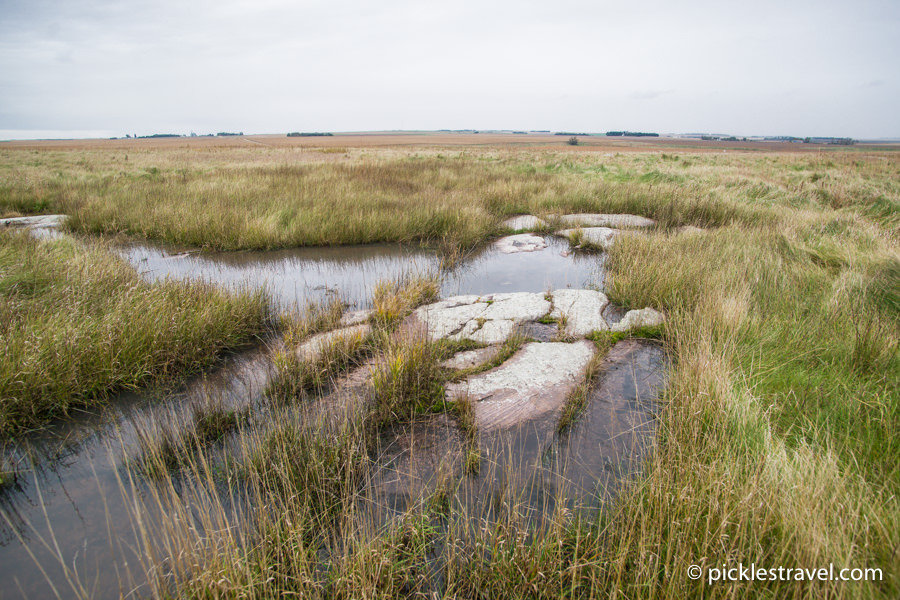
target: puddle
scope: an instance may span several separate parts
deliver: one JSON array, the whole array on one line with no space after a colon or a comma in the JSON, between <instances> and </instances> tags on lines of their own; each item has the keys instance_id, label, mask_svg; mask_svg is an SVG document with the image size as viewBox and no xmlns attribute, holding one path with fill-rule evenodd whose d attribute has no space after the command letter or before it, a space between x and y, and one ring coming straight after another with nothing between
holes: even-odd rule
<instances>
[{"instance_id":1,"label":"puddle","mask_svg":"<svg viewBox=\"0 0 900 600\"><path fill-rule=\"evenodd\" d=\"M177 252L145 244L131 244L121 247L120 252L147 279L152 281L168 277L179 279L201 279L232 288L244 286L268 288L278 306L286 308L312 300L320 300L335 292L354 308L369 308L374 285L381 279L397 279L405 273L432 273L437 271L440 263L435 251L417 246L383 245L301 248L263 252ZM548 237L548 247L541 251L506 255L488 246L477 250L455 269L445 274L441 290L442 296L499 292L537 292L568 287L603 286L601 256L579 254L567 255L568 242Z\"/></svg>"},{"instance_id":2,"label":"puddle","mask_svg":"<svg viewBox=\"0 0 900 600\"><path fill-rule=\"evenodd\" d=\"M211 373L193 379L174 392L122 394L98 412L79 414L23 441L16 450L20 459L39 466L20 475L15 484L0 492L0 551L0 599L55 595L45 577L35 565L35 558L63 597L72 595L66 574L76 572L92 598L114 598L133 593L118 583L141 571L136 532L127 501L121 494L121 478L128 476L122 459L136 448L135 423L184 418L193 403L212 395L231 407L256 406L271 372L270 357L265 347L225 358ZM582 418L565 439L557 440L553 422L531 422L511 434L483 439L482 467L478 476L463 477L460 492L475 507L510 486L504 473L517 472L529 486L523 498L537 508L555 498L561 486L575 485L581 504L614 486L609 477L642 455L653 432L648 401L662 383L662 351L652 346L630 349L604 378ZM266 286L282 309L337 293L354 308L368 308L374 283L410 272L436 271L440 261L432 250L394 245L297 249L268 252L178 253L145 244L122 246L121 252L149 281L167 277L207 280L226 287ZM474 253L442 280L442 296L504 292L543 292L549 289L603 287L602 257L595 255L566 255L568 243L547 237L548 247L538 252L504 254L487 246ZM448 469L460 478L464 463L459 432L452 420L441 416L384 433L373 492L388 500L380 520L402 511L412 498L411 490L434 484L441 469ZM56 547L66 562L57 560Z\"/></svg>"}]
</instances>

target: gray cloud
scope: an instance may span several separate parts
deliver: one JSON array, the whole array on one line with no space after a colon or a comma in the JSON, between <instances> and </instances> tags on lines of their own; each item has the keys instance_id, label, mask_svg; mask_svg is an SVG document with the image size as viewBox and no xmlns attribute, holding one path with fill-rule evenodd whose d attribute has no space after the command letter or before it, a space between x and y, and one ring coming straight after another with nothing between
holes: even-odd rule
<instances>
[{"instance_id":1,"label":"gray cloud","mask_svg":"<svg viewBox=\"0 0 900 600\"><path fill-rule=\"evenodd\" d=\"M883 77L897 69L900 7L893 1L822 1L731 3L706 1L677 3L649 0L627 3L604 1L458 1L453 3L265 0L214 1L7 0L0 29L0 130L100 130L111 134L235 130L259 132L417 128L540 128L602 131L612 127L664 131L708 131L807 135L900 136L900 117L891 105L900 92L896 78Z\"/></svg>"}]
</instances>

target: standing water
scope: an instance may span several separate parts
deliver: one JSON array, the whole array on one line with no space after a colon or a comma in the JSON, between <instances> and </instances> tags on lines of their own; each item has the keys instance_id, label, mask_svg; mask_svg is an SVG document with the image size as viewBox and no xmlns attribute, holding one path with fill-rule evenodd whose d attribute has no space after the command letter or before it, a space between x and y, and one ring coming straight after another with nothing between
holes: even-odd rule
<instances>
[{"instance_id":1,"label":"standing water","mask_svg":"<svg viewBox=\"0 0 900 600\"><path fill-rule=\"evenodd\" d=\"M123 582L141 581L140 547L129 499L129 471L125 465L136 444L139 429L148 423L175 422L190 410L192 405L208 397L223 398L229 406L248 407L258 400L271 372L270 353L264 347L224 358L213 372L192 379L173 392L122 393L97 412L80 414L21 441L11 452L21 464L33 464L0 494L0 598L72 596L76 589L89 597L104 598L147 594L147 588L133 590L122 587ZM384 279L398 279L405 273L434 273L441 263L433 251L396 245L296 249L267 252L239 252L217 253L175 252L142 243L122 246L119 252L150 281L168 277L204 280L226 287L265 287L281 310L337 294L352 308L368 308L375 283ZM567 244L548 238L548 248L537 252L504 254L485 246L442 276L441 296L503 292L543 292L549 289L599 287L603 285L602 258L595 255L570 255ZM596 463L596 448L605 443L594 434L576 429L557 451L566 455L567 463L580 464L582 453ZM634 403L614 409L633 427L639 421L645 430L648 413ZM640 398L656 392L662 361L652 358L640 378L653 380L655 387ZM564 474L579 481L592 476L589 469Z\"/></svg>"}]
</instances>

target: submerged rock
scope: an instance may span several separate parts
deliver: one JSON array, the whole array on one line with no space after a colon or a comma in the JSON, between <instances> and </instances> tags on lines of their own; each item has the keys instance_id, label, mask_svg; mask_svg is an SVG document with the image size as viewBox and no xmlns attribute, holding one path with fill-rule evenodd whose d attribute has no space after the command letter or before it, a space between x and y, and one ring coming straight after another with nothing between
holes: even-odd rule
<instances>
[{"instance_id":1,"label":"submerged rock","mask_svg":"<svg viewBox=\"0 0 900 600\"><path fill-rule=\"evenodd\" d=\"M586 228L568 229L557 231L556 235L562 236L572 241L580 238L581 242L593 245L605 250L611 247L616 236L622 233L618 230L605 227L584 227Z\"/></svg>"},{"instance_id":2,"label":"submerged rock","mask_svg":"<svg viewBox=\"0 0 900 600\"><path fill-rule=\"evenodd\" d=\"M593 343L584 340L574 343L531 343L524 345L520 351L501 366L481 374L470 377L467 381L447 385L448 400L467 396L474 404L477 425L481 432L512 427L524 421L540 418L556 419L568 395L581 382L584 370L595 353Z\"/></svg>"},{"instance_id":3,"label":"submerged rock","mask_svg":"<svg viewBox=\"0 0 900 600\"><path fill-rule=\"evenodd\" d=\"M656 224L655 220L644 217L630 214L615 214L585 213L583 214L570 214L564 215L559 219L563 224L576 227L610 227L614 228L627 227L648 227Z\"/></svg>"},{"instance_id":4,"label":"submerged rock","mask_svg":"<svg viewBox=\"0 0 900 600\"><path fill-rule=\"evenodd\" d=\"M500 224L504 227L516 231L532 230L546 225L546 222L539 218L533 215L519 215L507 219Z\"/></svg>"},{"instance_id":5,"label":"submerged rock","mask_svg":"<svg viewBox=\"0 0 900 600\"><path fill-rule=\"evenodd\" d=\"M523 252L530 252L542 250L548 246L543 237L527 233L504 237L499 239L494 242L493 247L501 253L508 254Z\"/></svg>"}]
</instances>

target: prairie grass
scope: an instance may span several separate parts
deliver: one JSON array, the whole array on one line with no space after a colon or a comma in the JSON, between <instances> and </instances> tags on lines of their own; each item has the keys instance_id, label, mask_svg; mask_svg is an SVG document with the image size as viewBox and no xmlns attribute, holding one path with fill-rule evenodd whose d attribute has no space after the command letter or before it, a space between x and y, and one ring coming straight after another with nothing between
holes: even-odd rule
<instances>
[{"instance_id":1,"label":"prairie grass","mask_svg":"<svg viewBox=\"0 0 900 600\"><path fill-rule=\"evenodd\" d=\"M661 226L638 235L621 236L606 255L606 291L613 301L628 308L656 307L668 315L663 337L673 361L660 413L657 444L636 477L622 481L616 500L599 515L566 509L565 494L538 507L481 453L477 481L502 482L501 488L470 489L484 501L473 510L464 484L447 483L411 498L403 514L386 513L374 486L373 428L436 406L444 374L436 367L444 349L395 326L415 303L387 284L379 291L378 348L388 357L375 372L378 410L311 428L287 412L274 414L272 428L235 431L245 474L224 493L244 500L227 509L203 446L187 460L195 483L178 487L165 475L135 498L141 509L168 514L159 531L145 530L144 567L156 597L365 598L433 595L466 598L896 598L900 568L900 375L900 237L900 164L896 155L846 151L817 154L589 154L489 149L442 158L428 152L382 152L347 163L291 163L285 154L226 154L193 158L183 154L131 155L128 166L103 154L30 154L5 151L3 211L38 206L75 215L71 225L81 231L114 231L213 248L259 247L386 240L482 240L505 215L585 211L634 213L656 218ZM760 581L714 585L687 577L689 565L736 567L740 563L768 568L871 567L883 569L883 582ZM451 405L466 434L470 406ZM682 235L673 228L688 224L707 229L697 235Z\"/></svg>"},{"instance_id":2,"label":"prairie grass","mask_svg":"<svg viewBox=\"0 0 900 600\"><path fill-rule=\"evenodd\" d=\"M134 427L139 451L132 461L142 473L154 479L164 478L181 467L190 466L195 460L196 454L202 454L207 447L222 440L229 434L248 421L250 412L248 408L238 409L228 406L220 399L207 396L193 404L187 419L180 419L174 415L139 424Z\"/></svg>"},{"instance_id":3,"label":"prairie grass","mask_svg":"<svg viewBox=\"0 0 900 600\"><path fill-rule=\"evenodd\" d=\"M302 397L306 392L320 393L333 384L339 375L360 364L363 359L372 352L373 337L364 331L338 332L316 344L315 348L302 355L296 346L286 345L274 353L275 376L267 386L266 395L272 401L283 403L293 402Z\"/></svg>"},{"instance_id":4,"label":"prairie grass","mask_svg":"<svg viewBox=\"0 0 900 600\"><path fill-rule=\"evenodd\" d=\"M0 363L0 431L10 434L97 403L117 389L169 382L211 364L223 350L245 345L264 332L269 318L268 299L264 292L225 293L209 285L177 282L144 283L133 269L102 246L64 238L41 242L18 232L0 231L0 334L4 348Z\"/></svg>"},{"instance_id":5,"label":"prairie grass","mask_svg":"<svg viewBox=\"0 0 900 600\"><path fill-rule=\"evenodd\" d=\"M384 424L407 420L416 414L439 411L444 408L444 373L439 364L441 356L436 346L423 331L402 329L392 334L383 332L379 346L383 356L372 370L372 381L374 389L376 422Z\"/></svg>"},{"instance_id":6,"label":"prairie grass","mask_svg":"<svg viewBox=\"0 0 900 600\"><path fill-rule=\"evenodd\" d=\"M384 330L390 330L396 326L418 306L437 300L440 292L440 281L437 275L407 273L394 280L381 280L376 283L373 293L373 310L371 321L375 327Z\"/></svg>"}]
</instances>

